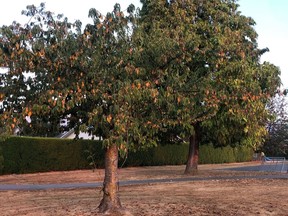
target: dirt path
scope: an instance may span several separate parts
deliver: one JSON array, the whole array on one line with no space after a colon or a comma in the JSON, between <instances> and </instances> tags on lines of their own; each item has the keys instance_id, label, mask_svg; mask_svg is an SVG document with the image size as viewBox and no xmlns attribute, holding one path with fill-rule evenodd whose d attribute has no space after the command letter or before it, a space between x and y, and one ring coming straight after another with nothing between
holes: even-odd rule
<instances>
[{"instance_id":1,"label":"dirt path","mask_svg":"<svg viewBox=\"0 0 288 216\"><path fill-rule=\"evenodd\" d=\"M146 216L160 216L211 215L246 215L277 215L284 216L288 215L288 179L245 179L235 178L233 179L211 180L187 182L157 183L134 186L124 186L120 187L120 193L122 204L135 216L141 215ZM0 216L20 216L24 215L35 216L62 216L102 215L97 213L97 207L102 196L99 188L87 189L66 189L31 191L0 191ZM34 184L84 182L89 182L102 181L103 175L102 170L97 170L95 173L90 170L84 171L60 172L55 172L20 175L14 175L0 176L0 184ZM175 178L186 178L182 174L185 166L166 166L164 167L153 167L127 168L120 170L120 180L126 180L152 179ZM240 172L221 169L226 167L249 166L254 164L245 164L201 165L199 175L194 178L204 177L241 176L266 175L266 173L246 172Z\"/></svg>"}]
</instances>

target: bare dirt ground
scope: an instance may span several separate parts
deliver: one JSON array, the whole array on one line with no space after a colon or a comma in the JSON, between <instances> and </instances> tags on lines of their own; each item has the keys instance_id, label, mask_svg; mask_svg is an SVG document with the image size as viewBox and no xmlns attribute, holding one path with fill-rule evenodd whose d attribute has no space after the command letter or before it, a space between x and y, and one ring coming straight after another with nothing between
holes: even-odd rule
<instances>
[{"instance_id":1,"label":"bare dirt ground","mask_svg":"<svg viewBox=\"0 0 288 216\"><path fill-rule=\"evenodd\" d=\"M120 187L120 198L123 206L135 216L178 216L195 215L200 216L221 215L226 216L233 215L267 215L288 216L288 179L247 179L237 178L237 176L246 176L271 175L271 173L222 170L225 168L244 166L254 166L255 162L250 163L209 165L199 165L199 174L194 178L204 177L235 176L235 179L190 181L186 182L157 183ZM0 191L0 216L20 216L24 215L33 216L82 216L99 215L97 207L100 202L102 196L100 188L85 188L80 189L59 189L24 191ZM103 179L104 170L97 170L93 173L92 170L79 170L80 171L38 173L21 175L8 175L0 176L0 184L38 184L61 183L80 183L101 182ZM150 179L185 178L188 176L183 175L184 166L162 166L160 167L140 167L124 168L119 170L120 181L129 180Z\"/></svg>"}]
</instances>

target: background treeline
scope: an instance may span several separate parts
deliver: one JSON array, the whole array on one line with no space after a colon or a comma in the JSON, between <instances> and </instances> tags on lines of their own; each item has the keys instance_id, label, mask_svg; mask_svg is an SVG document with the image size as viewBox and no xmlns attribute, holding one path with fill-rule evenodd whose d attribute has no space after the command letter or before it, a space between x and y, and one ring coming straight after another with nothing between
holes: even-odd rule
<instances>
[{"instance_id":1,"label":"background treeline","mask_svg":"<svg viewBox=\"0 0 288 216\"><path fill-rule=\"evenodd\" d=\"M104 168L104 151L101 141L83 140L57 139L50 138L12 137L0 143L0 174L23 173L29 173L49 171L58 171L97 168ZM158 145L158 147L152 148L144 151L130 152L124 156L119 162L119 166L145 166L168 165L180 165L185 163L187 159L188 149L188 144L169 144L165 145ZM252 160L253 152L251 148L242 146L233 148L229 146L220 148L214 148L213 145L202 145L200 148L200 163L217 163L240 162Z\"/></svg>"}]
</instances>

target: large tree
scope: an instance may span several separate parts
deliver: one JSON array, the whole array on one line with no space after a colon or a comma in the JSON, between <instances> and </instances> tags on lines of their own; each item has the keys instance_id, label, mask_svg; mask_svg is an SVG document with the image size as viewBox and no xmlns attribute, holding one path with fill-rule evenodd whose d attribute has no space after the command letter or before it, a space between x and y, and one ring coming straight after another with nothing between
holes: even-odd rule
<instances>
[{"instance_id":1,"label":"large tree","mask_svg":"<svg viewBox=\"0 0 288 216\"><path fill-rule=\"evenodd\" d=\"M156 141L153 136L161 126L159 113L156 111L159 91L152 87L148 73L137 67L134 61L140 49L133 44L133 29L137 26L133 6L129 6L126 16L120 9L120 5L116 4L113 11L104 16L95 9L91 9L88 13L94 23L86 25L83 31L80 20L70 24L62 15L55 16L50 12L45 10L45 5L41 3L41 7L30 6L22 13L32 18L25 26L15 22L9 26L4 26L0 29L1 39L0 37L1 52L0 63L7 71L1 78L5 84L1 85L1 99L4 105L1 110L1 123L5 128L7 133L11 133L15 128L25 124L28 117L31 121L31 126L35 125L34 119L43 119L46 115L52 123L51 118L67 118L70 122L69 126L81 131L87 131L103 139L103 144L106 150L105 159L105 177L103 187L103 198L99 206L101 212L112 213L123 211L118 194L118 150L122 156L130 149L136 150L156 145ZM24 73L31 74L30 80L25 78Z\"/></svg>"}]
</instances>

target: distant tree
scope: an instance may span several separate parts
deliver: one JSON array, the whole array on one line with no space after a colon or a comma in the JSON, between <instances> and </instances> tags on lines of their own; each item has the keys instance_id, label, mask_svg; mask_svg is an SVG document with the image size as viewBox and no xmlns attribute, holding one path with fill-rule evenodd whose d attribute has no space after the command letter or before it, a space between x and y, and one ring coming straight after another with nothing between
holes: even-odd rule
<instances>
[{"instance_id":1,"label":"distant tree","mask_svg":"<svg viewBox=\"0 0 288 216\"><path fill-rule=\"evenodd\" d=\"M287 99L282 95L278 95L273 98L269 101L268 106L267 106L270 112L273 116L268 122L267 128L268 130L268 134L266 139L262 148L261 148L266 155L275 156L287 156L288 154L288 118L287 103Z\"/></svg>"}]
</instances>

